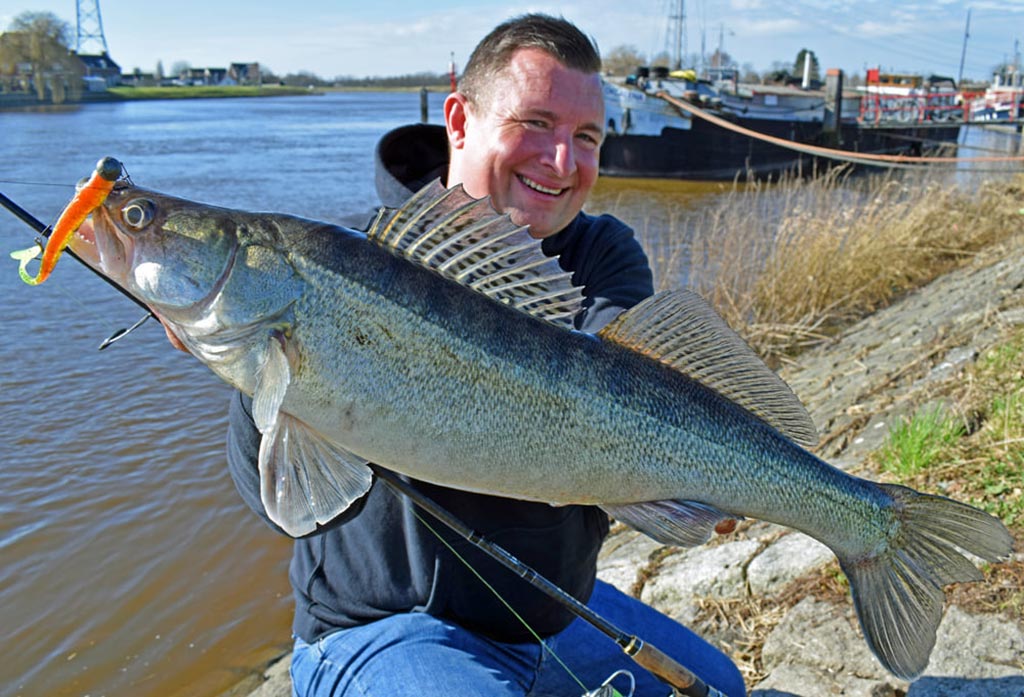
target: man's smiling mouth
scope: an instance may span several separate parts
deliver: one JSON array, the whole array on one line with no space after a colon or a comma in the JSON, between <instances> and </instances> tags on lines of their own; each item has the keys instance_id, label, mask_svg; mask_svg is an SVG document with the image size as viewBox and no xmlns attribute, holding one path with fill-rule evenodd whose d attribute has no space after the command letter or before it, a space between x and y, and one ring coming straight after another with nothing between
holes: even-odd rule
<instances>
[{"instance_id":1,"label":"man's smiling mouth","mask_svg":"<svg viewBox=\"0 0 1024 697\"><path fill-rule=\"evenodd\" d=\"M556 196L560 195L566 189L554 189L545 187L534 181L522 175L517 175L518 179L525 185L530 188L541 193Z\"/></svg>"}]
</instances>

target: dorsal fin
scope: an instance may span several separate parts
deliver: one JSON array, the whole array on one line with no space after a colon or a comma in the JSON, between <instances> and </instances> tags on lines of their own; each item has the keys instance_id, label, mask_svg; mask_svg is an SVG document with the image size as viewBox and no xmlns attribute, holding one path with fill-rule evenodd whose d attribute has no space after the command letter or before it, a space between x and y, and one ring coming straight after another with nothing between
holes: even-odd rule
<instances>
[{"instance_id":1,"label":"dorsal fin","mask_svg":"<svg viewBox=\"0 0 1024 697\"><path fill-rule=\"evenodd\" d=\"M623 313L599 332L598 336L649 356L698 381L741 406L799 444L809 447L817 445L818 435L812 420L800 401L785 382L760 359L743 339L697 294L683 289L658 293Z\"/></svg>"},{"instance_id":2,"label":"dorsal fin","mask_svg":"<svg viewBox=\"0 0 1024 697\"><path fill-rule=\"evenodd\" d=\"M474 199L465 192L461 185L448 189L436 180L412 196L401 209L382 209L367 234L369 239L401 256L437 272L445 277L544 320L569 327L581 307L582 292L570 283L571 273L562 270L556 258L544 256L540 241L530 236L527 227L515 225L509 216L497 213L487 199Z\"/></svg>"}]
</instances>

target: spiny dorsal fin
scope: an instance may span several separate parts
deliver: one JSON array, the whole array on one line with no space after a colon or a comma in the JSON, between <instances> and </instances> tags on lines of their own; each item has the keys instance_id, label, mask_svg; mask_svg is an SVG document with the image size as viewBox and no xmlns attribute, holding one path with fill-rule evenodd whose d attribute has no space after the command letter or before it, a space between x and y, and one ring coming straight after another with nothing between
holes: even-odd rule
<instances>
[{"instance_id":1,"label":"spiny dorsal fin","mask_svg":"<svg viewBox=\"0 0 1024 697\"><path fill-rule=\"evenodd\" d=\"M655 359L709 387L747 410L801 445L812 447L818 443L817 431L807 411L785 382L760 359L739 335L697 294L683 289L658 293L623 313L598 333L602 339L612 341Z\"/></svg>"},{"instance_id":2,"label":"spiny dorsal fin","mask_svg":"<svg viewBox=\"0 0 1024 697\"><path fill-rule=\"evenodd\" d=\"M571 273L562 270L556 259L542 254L540 240L530 237L527 227L515 225L509 216L498 214L487 199L473 199L460 185L447 190L436 180L412 196L401 209L382 209L367 234L369 239L394 252L465 286L545 320L571 328L573 319L580 309L582 300L580 289L571 285Z\"/></svg>"}]
</instances>

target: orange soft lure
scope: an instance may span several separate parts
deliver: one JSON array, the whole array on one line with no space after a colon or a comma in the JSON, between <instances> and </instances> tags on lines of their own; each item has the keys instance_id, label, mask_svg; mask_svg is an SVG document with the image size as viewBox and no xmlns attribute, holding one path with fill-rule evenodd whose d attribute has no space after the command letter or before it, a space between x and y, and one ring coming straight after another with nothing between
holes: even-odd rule
<instances>
[{"instance_id":1,"label":"orange soft lure","mask_svg":"<svg viewBox=\"0 0 1024 697\"><path fill-rule=\"evenodd\" d=\"M98 162L95 170L86 183L80 186L72 200L64 209L54 227L44 250L40 267L37 274L34 278L28 274L26 267L29 261L36 256L37 248L11 255L20 261L19 273L23 281L31 285L41 284L49 276L73 234L93 211L103 204L123 170L121 163L112 157L105 157Z\"/></svg>"}]
</instances>

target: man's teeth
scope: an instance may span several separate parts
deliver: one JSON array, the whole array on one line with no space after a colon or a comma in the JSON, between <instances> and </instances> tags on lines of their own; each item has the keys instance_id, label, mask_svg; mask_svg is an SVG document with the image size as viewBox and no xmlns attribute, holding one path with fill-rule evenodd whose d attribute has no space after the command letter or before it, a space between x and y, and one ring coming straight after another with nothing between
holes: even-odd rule
<instances>
[{"instance_id":1,"label":"man's teeth","mask_svg":"<svg viewBox=\"0 0 1024 697\"><path fill-rule=\"evenodd\" d=\"M554 189L545 187L530 179L520 175L520 180L527 186L539 192L551 195L560 195L564 189Z\"/></svg>"}]
</instances>

